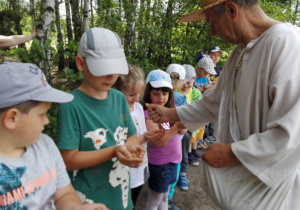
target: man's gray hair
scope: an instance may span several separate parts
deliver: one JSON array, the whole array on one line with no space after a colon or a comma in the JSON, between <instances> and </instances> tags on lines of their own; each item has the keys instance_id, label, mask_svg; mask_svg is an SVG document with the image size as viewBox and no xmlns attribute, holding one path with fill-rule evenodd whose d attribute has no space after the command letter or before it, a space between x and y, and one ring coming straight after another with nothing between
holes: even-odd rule
<instances>
[{"instance_id":1,"label":"man's gray hair","mask_svg":"<svg viewBox=\"0 0 300 210\"><path fill-rule=\"evenodd\" d=\"M255 5L259 4L258 0L229 0L231 1L238 5L238 6L243 7L247 7L249 8L253 6L254 5ZM225 3L227 2L223 2L223 3L217 5L213 7L215 11L216 11L219 16L223 15L225 11Z\"/></svg>"}]
</instances>

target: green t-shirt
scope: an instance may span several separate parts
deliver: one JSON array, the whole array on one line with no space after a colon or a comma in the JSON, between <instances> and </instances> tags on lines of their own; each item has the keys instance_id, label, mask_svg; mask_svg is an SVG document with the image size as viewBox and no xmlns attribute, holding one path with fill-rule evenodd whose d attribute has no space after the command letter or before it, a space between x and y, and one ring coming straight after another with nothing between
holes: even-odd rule
<instances>
[{"instance_id":1,"label":"green t-shirt","mask_svg":"<svg viewBox=\"0 0 300 210\"><path fill-rule=\"evenodd\" d=\"M79 149L79 151L92 151L110 147L115 145L124 144L126 139L136 133L136 129L132 121L125 96L120 92L114 89L110 89L108 99L99 100L91 97L77 89L72 92L74 96L74 100L68 103L60 105L58 113L58 124L59 136L58 145L59 149ZM118 161L116 157L113 159L92 167L69 172L72 184L82 200L86 203L104 203L108 208L113 210L128 209L133 209L131 198L129 178L129 168Z\"/></svg>"}]
</instances>

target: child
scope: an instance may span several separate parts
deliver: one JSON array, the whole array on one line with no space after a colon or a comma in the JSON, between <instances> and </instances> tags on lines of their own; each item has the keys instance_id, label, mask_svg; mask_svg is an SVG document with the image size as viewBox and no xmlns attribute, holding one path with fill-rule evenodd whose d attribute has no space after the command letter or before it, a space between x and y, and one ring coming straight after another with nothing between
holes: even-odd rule
<instances>
[{"instance_id":1,"label":"child","mask_svg":"<svg viewBox=\"0 0 300 210\"><path fill-rule=\"evenodd\" d=\"M197 68L196 72L197 76L194 83L194 87L196 87L202 94L207 90L212 88L214 86L209 84L209 80L207 76L212 75L216 75L216 73L214 69L214 64L211 58L207 56L203 56L203 58L202 58L198 61ZM208 124L204 127L206 127L205 132L206 132L205 137L206 142L211 143L216 139L212 136L213 134L211 131L209 134L208 129L211 125L212 124ZM199 148L205 149L207 146L203 139L199 141Z\"/></svg>"},{"instance_id":2,"label":"child","mask_svg":"<svg viewBox=\"0 0 300 210\"><path fill-rule=\"evenodd\" d=\"M75 61L78 69L83 75L83 81L79 88L73 91L74 99L72 102L64 104L59 107L58 118L59 137L58 146L65 162L74 187L84 203L103 202L109 209L133 209L129 184L129 167L137 167L142 164L145 151L138 143L135 126L131 118L126 99L122 93L112 88L119 75L128 74L128 67L123 48L119 37L113 32L107 29L101 28L92 28L84 33L81 37L78 54Z\"/></svg>"},{"instance_id":3,"label":"child","mask_svg":"<svg viewBox=\"0 0 300 210\"><path fill-rule=\"evenodd\" d=\"M209 53L210 56L214 63L214 70L216 71L216 75L211 76L211 80L214 81L216 81L220 75L221 71L222 71L221 67L216 64L219 62L219 61L222 54L222 53L221 49L217 46L214 46L210 48Z\"/></svg>"},{"instance_id":4,"label":"child","mask_svg":"<svg viewBox=\"0 0 300 210\"><path fill-rule=\"evenodd\" d=\"M120 75L113 87L124 93L126 98L133 121L137 130L137 136L139 137L140 145L141 143L146 151L147 147L147 141L150 141L154 139L148 139L150 133L152 138L161 138L163 133L157 134L160 136L152 135L153 133L147 131L145 121L144 111L142 106L139 102L141 98L141 94L144 90L144 74L141 68L137 67L138 66L129 65L129 71L128 75ZM138 168L130 168L130 174L131 192L133 204L135 207L136 202L141 191L144 183L148 180L149 176L148 162L147 153L144 156L143 164Z\"/></svg>"},{"instance_id":5,"label":"child","mask_svg":"<svg viewBox=\"0 0 300 210\"><path fill-rule=\"evenodd\" d=\"M193 86L198 89L201 93L204 93L207 89L211 89L213 86L209 84L209 81L207 77L209 75L216 75L216 73L214 69L214 64L211 58L206 56L204 56L198 61L197 66L196 73L197 77L196 78Z\"/></svg>"},{"instance_id":6,"label":"child","mask_svg":"<svg viewBox=\"0 0 300 210\"><path fill-rule=\"evenodd\" d=\"M66 172L65 166L60 154L53 140L49 136L40 133L49 122L46 114L50 107L52 102L63 103L71 101L73 96L53 88L45 81L45 77L41 70L34 64L18 63L5 63L0 66L0 131L1 135L0 140L0 171L1 175L0 194L0 203L1 209L97 209L108 210L105 206L101 204L86 205L82 206L79 198L71 184L68 176Z\"/></svg>"},{"instance_id":7,"label":"child","mask_svg":"<svg viewBox=\"0 0 300 210\"><path fill-rule=\"evenodd\" d=\"M171 77L173 89L175 106L179 106L187 104L187 102L186 98L183 94L179 92L183 86L186 73L186 72L182 65L176 64L171 64L167 67L166 71L170 76ZM175 183L171 185L169 192L168 199L168 209L171 210L175 210L179 208L175 205L175 204L172 198L175 192L175 187L178 180L180 169L180 163L178 163L177 166L177 172L176 181ZM183 137L183 135L181 135L181 140Z\"/></svg>"},{"instance_id":8,"label":"child","mask_svg":"<svg viewBox=\"0 0 300 210\"><path fill-rule=\"evenodd\" d=\"M150 177L148 181L149 187L148 198L146 206L146 210L155 209L168 209L168 192L171 184L175 183L177 172L177 164L181 162L181 142L180 135L186 132L182 123L178 122L170 126L169 122L166 122L159 125L152 122L149 118L146 109L145 113L146 121L146 126L148 130L164 129L166 132L163 138L158 142L152 142L148 154ZM148 75L146 81L146 87L143 101L146 103L151 103L167 107L174 107L173 89L171 80L169 74L161 70L153 70Z\"/></svg>"},{"instance_id":9,"label":"child","mask_svg":"<svg viewBox=\"0 0 300 210\"><path fill-rule=\"evenodd\" d=\"M193 84L196 78L196 73L194 67L190 65L184 63L183 67L185 68L186 72L185 82L186 82L181 90L181 93L185 94L186 97L189 104L194 102L195 100L203 98L201 93L197 88L193 87ZM188 156L187 154L188 163L195 166L199 165L198 159L199 160L201 160L201 156L197 151L197 140L203 138L203 133L204 127L196 131L190 136L191 138L190 143L188 147ZM183 189L181 190L188 190L188 184L186 184L185 179L185 173L187 170L187 167L183 167L186 168L186 170L185 171L181 171L179 184L180 184L181 184L181 180L183 180L182 185L183 186L179 185L180 186L178 187Z\"/></svg>"}]
</instances>

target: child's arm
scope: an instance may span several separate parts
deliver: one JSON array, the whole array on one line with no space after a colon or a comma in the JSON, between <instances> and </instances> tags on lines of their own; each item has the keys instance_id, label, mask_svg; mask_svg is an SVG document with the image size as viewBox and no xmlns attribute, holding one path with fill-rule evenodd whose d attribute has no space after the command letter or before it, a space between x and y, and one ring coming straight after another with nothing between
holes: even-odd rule
<instances>
[{"instance_id":1,"label":"child's arm","mask_svg":"<svg viewBox=\"0 0 300 210\"><path fill-rule=\"evenodd\" d=\"M82 204L79 197L76 193L74 189L71 184L67 185L67 186L57 190L56 191L54 198L55 205L58 210L108 210L104 204L94 204L82 205Z\"/></svg>"},{"instance_id":2,"label":"child's arm","mask_svg":"<svg viewBox=\"0 0 300 210\"><path fill-rule=\"evenodd\" d=\"M127 147L124 145L116 145L118 146L114 146L98 150L92 151L79 151L78 149L66 150L60 150L62 156L66 165L68 171L71 171L85 168L94 166L116 157L120 160L120 162L124 164L123 158L124 159L130 159L129 163L125 165L127 165L133 167L137 167L138 163L140 162L139 159L135 158L131 158L131 155L129 151L128 153Z\"/></svg>"}]
</instances>

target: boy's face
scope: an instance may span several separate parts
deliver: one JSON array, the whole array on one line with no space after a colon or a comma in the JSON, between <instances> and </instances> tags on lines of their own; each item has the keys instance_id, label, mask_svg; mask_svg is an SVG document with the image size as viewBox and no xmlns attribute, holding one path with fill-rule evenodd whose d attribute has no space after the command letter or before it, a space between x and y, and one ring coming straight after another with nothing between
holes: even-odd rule
<instances>
[{"instance_id":1,"label":"boy's face","mask_svg":"<svg viewBox=\"0 0 300 210\"><path fill-rule=\"evenodd\" d=\"M215 65L218 61L219 62L221 54L221 52L212 52L211 51L210 56L214 63Z\"/></svg>"},{"instance_id":2,"label":"boy's face","mask_svg":"<svg viewBox=\"0 0 300 210\"><path fill-rule=\"evenodd\" d=\"M48 124L50 122L49 121L46 114L49 109L51 105L51 103L47 102L40 102L39 105L33 108L27 113L23 113L19 112L18 115L16 127L15 132L16 130L16 137L19 137L23 141L19 141L20 147L25 147L34 143L38 141L40 135L44 129L44 126Z\"/></svg>"},{"instance_id":3,"label":"boy's face","mask_svg":"<svg viewBox=\"0 0 300 210\"><path fill-rule=\"evenodd\" d=\"M207 76L208 74L206 70L198 66L196 70L196 74L198 78L199 77L202 78Z\"/></svg>"},{"instance_id":4,"label":"boy's face","mask_svg":"<svg viewBox=\"0 0 300 210\"><path fill-rule=\"evenodd\" d=\"M83 61L82 66L83 67L78 69L81 71L82 71L84 79L84 83L88 85L91 91L92 90L94 92L103 93L107 93L112 86L116 81L119 76L118 74L108 75L102 76L98 76L98 77L91 74L85 61Z\"/></svg>"},{"instance_id":5,"label":"boy's face","mask_svg":"<svg viewBox=\"0 0 300 210\"><path fill-rule=\"evenodd\" d=\"M195 77L191 78L188 82L185 83L182 89L183 94L184 93L187 93L193 86L194 80L195 82Z\"/></svg>"}]
</instances>

